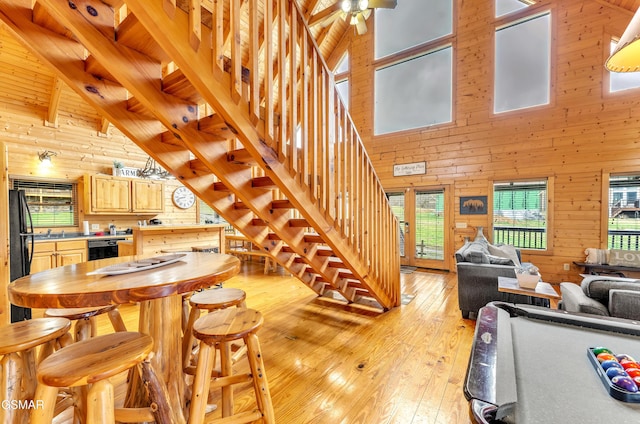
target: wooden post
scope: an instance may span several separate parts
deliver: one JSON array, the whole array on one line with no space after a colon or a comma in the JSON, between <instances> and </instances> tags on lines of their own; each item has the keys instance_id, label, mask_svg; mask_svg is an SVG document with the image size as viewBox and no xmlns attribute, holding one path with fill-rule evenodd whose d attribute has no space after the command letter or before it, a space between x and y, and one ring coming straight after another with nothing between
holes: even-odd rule
<instances>
[{"instance_id":1,"label":"wooden post","mask_svg":"<svg viewBox=\"0 0 640 424\"><path fill-rule=\"evenodd\" d=\"M9 268L9 243L8 202L9 179L8 174L8 149L5 143L0 142L0 166L2 170L2 174L0 188L0 210L4 211L2 215L6 218L0 220L0 261L4 264L0 268L0 282L3 288L0 292L0 325L6 325L10 323L10 308L7 295L6 287L8 286L10 277Z\"/></svg>"}]
</instances>

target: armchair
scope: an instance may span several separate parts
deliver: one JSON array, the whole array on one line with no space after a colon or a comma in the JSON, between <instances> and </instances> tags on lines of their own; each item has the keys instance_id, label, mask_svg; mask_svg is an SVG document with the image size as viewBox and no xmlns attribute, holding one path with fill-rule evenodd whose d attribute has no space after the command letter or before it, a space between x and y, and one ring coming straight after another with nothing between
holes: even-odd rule
<instances>
[{"instance_id":1,"label":"armchair","mask_svg":"<svg viewBox=\"0 0 640 424\"><path fill-rule=\"evenodd\" d=\"M640 280L607 276L586 276L580 285L566 282L560 284L562 299L559 303L559 309L565 310L569 312L578 312L597 315L640 320Z\"/></svg>"},{"instance_id":2,"label":"armchair","mask_svg":"<svg viewBox=\"0 0 640 424\"><path fill-rule=\"evenodd\" d=\"M484 307L488 303L494 301L507 301L506 293L502 293L498 291L498 276L516 278L515 269L516 267L512 265L505 265L465 262L457 262L458 286L458 301L461 312L463 318L468 319L472 312L476 317L480 308ZM508 301L516 303L529 303L529 299L527 296L508 294Z\"/></svg>"},{"instance_id":3,"label":"armchair","mask_svg":"<svg viewBox=\"0 0 640 424\"><path fill-rule=\"evenodd\" d=\"M463 318L468 319L471 314L477 315L480 308L492 301L506 301L518 303L528 303L530 299L526 296L516 295L511 294L507 295L498 291L498 277L505 277L516 278L515 270L517 266L521 266L519 250L509 245L497 246L490 245L484 238L477 239L472 242L467 242L455 253L458 282L458 298L459 306Z\"/></svg>"}]
</instances>

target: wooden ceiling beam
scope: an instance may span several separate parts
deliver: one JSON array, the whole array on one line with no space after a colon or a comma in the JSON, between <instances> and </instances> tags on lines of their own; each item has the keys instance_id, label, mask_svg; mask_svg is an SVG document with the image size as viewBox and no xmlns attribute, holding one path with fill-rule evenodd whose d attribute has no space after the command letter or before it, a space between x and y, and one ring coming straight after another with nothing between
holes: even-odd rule
<instances>
[{"instance_id":1,"label":"wooden ceiling beam","mask_svg":"<svg viewBox=\"0 0 640 424\"><path fill-rule=\"evenodd\" d=\"M339 1L336 1L336 3L312 15L308 20L308 26L311 27L333 17L333 15L340 13L341 9L341 5Z\"/></svg>"},{"instance_id":2,"label":"wooden ceiling beam","mask_svg":"<svg viewBox=\"0 0 640 424\"><path fill-rule=\"evenodd\" d=\"M327 66L333 70L337 65L344 55L349 48L351 39L351 35L349 31L345 31L345 32L331 53L326 59Z\"/></svg>"},{"instance_id":3,"label":"wooden ceiling beam","mask_svg":"<svg viewBox=\"0 0 640 424\"><path fill-rule=\"evenodd\" d=\"M45 120L45 126L58 127L58 112L59 106L63 85L63 81L56 76L54 76L46 119Z\"/></svg>"}]
</instances>

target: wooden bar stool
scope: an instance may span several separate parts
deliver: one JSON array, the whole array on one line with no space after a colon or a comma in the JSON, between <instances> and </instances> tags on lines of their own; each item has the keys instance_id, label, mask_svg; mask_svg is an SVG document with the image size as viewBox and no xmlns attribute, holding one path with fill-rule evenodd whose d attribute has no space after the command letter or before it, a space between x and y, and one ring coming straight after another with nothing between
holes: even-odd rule
<instances>
[{"instance_id":1,"label":"wooden bar stool","mask_svg":"<svg viewBox=\"0 0 640 424\"><path fill-rule=\"evenodd\" d=\"M191 363L191 352L194 346L193 325L200 316L202 311L206 311L210 312L235 306L241 308L246 308L246 294L243 290L235 288L216 288L193 293L189 299L190 311L188 320L184 331L183 342L183 368L187 371ZM235 359L244 353L243 348L239 348L234 355Z\"/></svg>"},{"instance_id":2,"label":"wooden bar stool","mask_svg":"<svg viewBox=\"0 0 640 424\"><path fill-rule=\"evenodd\" d=\"M31 424L51 424L54 413L54 404L60 388L71 388L91 385L86 392L86 423L114 423L116 415L114 403L114 390L109 378L140 364L152 350L153 342L151 336L136 332L118 332L96 337L74 343L52 354L40 363L37 370L37 387L34 398L41 402L42 408L31 410Z\"/></svg>"},{"instance_id":3,"label":"wooden bar stool","mask_svg":"<svg viewBox=\"0 0 640 424\"><path fill-rule=\"evenodd\" d=\"M96 317L103 314L108 314L109 319L115 331L127 331L123 320L118 309L118 305L108 305L100 307L78 308L52 308L45 310L44 317L60 317L75 321L74 334L76 341L84 340L97 335L97 322Z\"/></svg>"},{"instance_id":4,"label":"wooden bar stool","mask_svg":"<svg viewBox=\"0 0 640 424\"><path fill-rule=\"evenodd\" d=\"M200 340L200 348L192 392L190 411L190 424L202 424L205 420L205 412L210 388L222 388L222 415L224 422L247 423L262 419L265 424L275 423L274 413L257 332L263 323L262 314L256 310L243 308L228 308L212 312L198 319L193 326L194 336ZM253 410L234 414L233 395L233 384L243 383L253 381L257 408ZM250 370L249 374L233 374L229 343L242 338L247 348L247 354ZM219 373L213 373L216 345L221 351L221 369ZM207 420L209 424L217 421Z\"/></svg>"},{"instance_id":5,"label":"wooden bar stool","mask_svg":"<svg viewBox=\"0 0 640 424\"><path fill-rule=\"evenodd\" d=\"M0 328L0 348L2 375L0 396L3 401L32 400L36 390L36 360L35 355L36 347L55 344L68 333L71 323L68 319L60 318L40 318L14 323ZM0 423L28 423L28 413L26 409L15 409L2 407L0 411ZM53 351L54 346L49 349L41 349L47 352Z\"/></svg>"}]
</instances>

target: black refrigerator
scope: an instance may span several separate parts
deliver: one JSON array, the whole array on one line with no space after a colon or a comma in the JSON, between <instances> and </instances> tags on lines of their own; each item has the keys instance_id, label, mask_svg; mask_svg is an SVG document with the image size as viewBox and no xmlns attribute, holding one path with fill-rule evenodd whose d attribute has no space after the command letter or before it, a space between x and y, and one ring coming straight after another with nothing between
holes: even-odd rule
<instances>
[{"instance_id":1,"label":"black refrigerator","mask_svg":"<svg viewBox=\"0 0 640 424\"><path fill-rule=\"evenodd\" d=\"M34 240L33 225L24 190L10 190L9 195L10 261L10 282L30 273L30 268L33 255ZM17 322L31 318L31 309L18 306L11 304L11 322Z\"/></svg>"}]
</instances>

